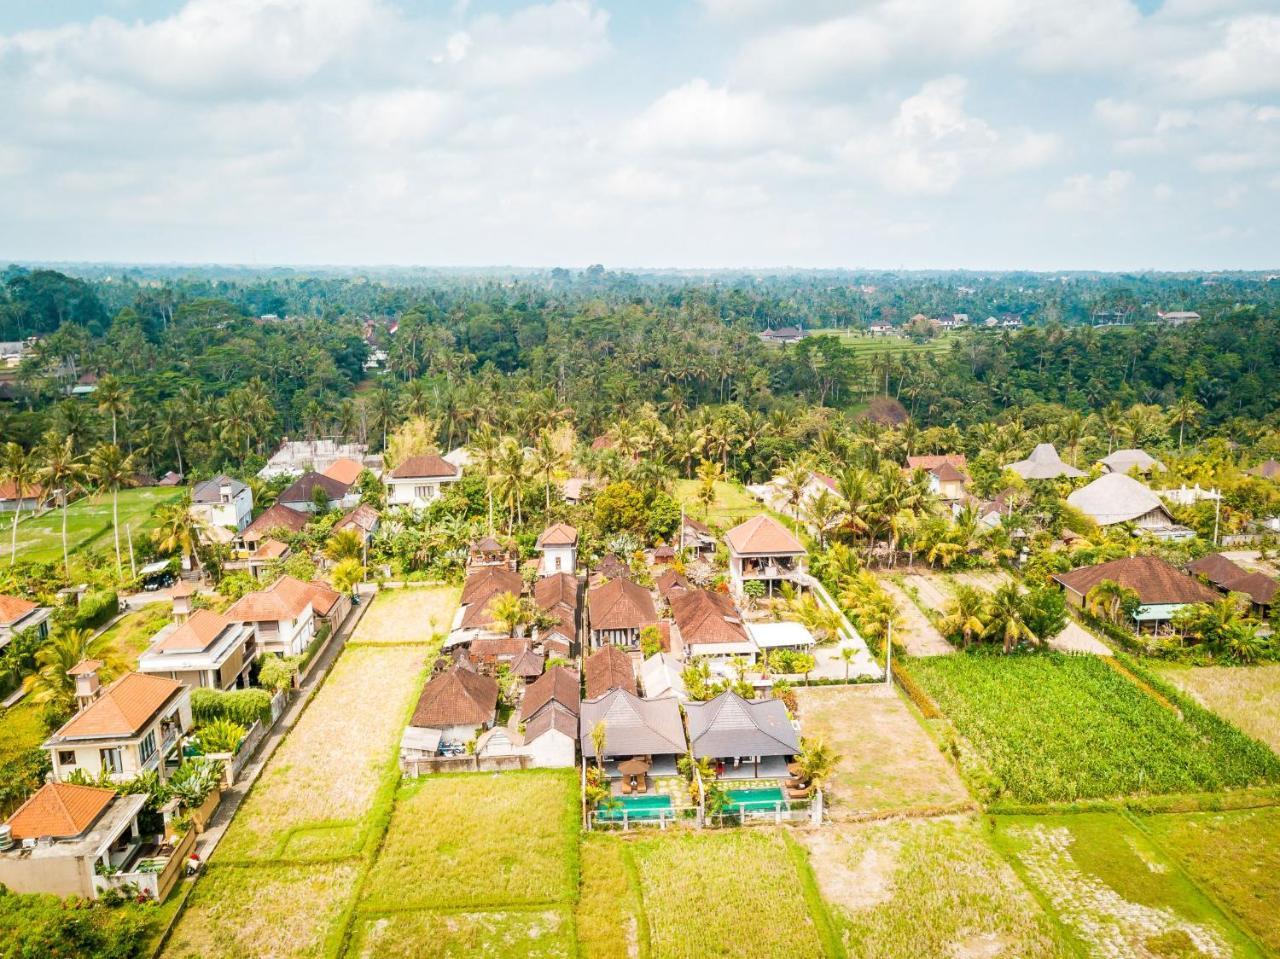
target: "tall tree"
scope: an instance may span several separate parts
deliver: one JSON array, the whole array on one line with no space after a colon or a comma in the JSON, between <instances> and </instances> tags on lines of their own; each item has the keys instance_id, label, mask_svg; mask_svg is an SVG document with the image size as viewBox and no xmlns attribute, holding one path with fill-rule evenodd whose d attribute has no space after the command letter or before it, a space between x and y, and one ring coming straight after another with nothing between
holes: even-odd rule
<instances>
[{"instance_id":1,"label":"tall tree","mask_svg":"<svg viewBox=\"0 0 1280 959\"><path fill-rule=\"evenodd\" d=\"M27 493L35 488L37 469L35 457L16 442L10 441L4 445L3 452L0 456L0 478L11 485L15 504L11 533L10 566L16 562L16 537L23 499Z\"/></svg>"},{"instance_id":2,"label":"tall tree","mask_svg":"<svg viewBox=\"0 0 1280 959\"><path fill-rule=\"evenodd\" d=\"M69 572L69 553L67 539L67 511L70 498L81 489L85 474L83 462L75 453L73 436L66 436L60 439L57 435L49 434L46 439L41 455L43 463L37 474L37 480L43 488L58 496L61 509L61 538L64 561L64 572Z\"/></svg>"},{"instance_id":3,"label":"tall tree","mask_svg":"<svg viewBox=\"0 0 1280 959\"><path fill-rule=\"evenodd\" d=\"M92 452L89 465L88 476L97 486L100 491L110 491L112 498L112 524L118 575L122 575L122 562L118 524L118 494L121 487L129 485L133 478L136 467L134 456L123 454L119 447L113 443L99 445Z\"/></svg>"}]
</instances>

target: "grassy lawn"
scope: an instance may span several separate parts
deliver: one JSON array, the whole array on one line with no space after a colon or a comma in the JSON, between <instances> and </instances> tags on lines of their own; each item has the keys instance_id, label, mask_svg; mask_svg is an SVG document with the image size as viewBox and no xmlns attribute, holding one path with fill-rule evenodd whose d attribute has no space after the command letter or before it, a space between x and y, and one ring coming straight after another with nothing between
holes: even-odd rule
<instances>
[{"instance_id":1,"label":"grassy lawn","mask_svg":"<svg viewBox=\"0 0 1280 959\"><path fill-rule=\"evenodd\" d=\"M411 705L421 690L425 650L412 647L355 647L344 651L294 728L272 758L237 815L217 851L216 858L244 860L320 858L354 853L359 845L363 823L382 784L386 781L390 762Z\"/></svg>"},{"instance_id":2,"label":"grassy lawn","mask_svg":"<svg viewBox=\"0 0 1280 959\"><path fill-rule=\"evenodd\" d=\"M361 918L347 955L351 959L385 959L389 957L433 957L441 959L571 959L577 955L572 916L566 907L525 910L453 912L412 911Z\"/></svg>"},{"instance_id":3,"label":"grassy lawn","mask_svg":"<svg viewBox=\"0 0 1280 959\"><path fill-rule=\"evenodd\" d=\"M900 959L917 956L982 957L986 959L1057 959L1073 955L1057 928L1007 864L991 846L979 821L969 816L842 825L804 835L821 890L833 907L835 922L849 955L871 959Z\"/></svg>"},{"instance_id":4,"label":"grassy lawn","mask_svg":"<svg viewBox=\"0 0 1280 959\"><path fill-rule=\"evenodd\" d=\"M1088 954L1109 956L1236 957L1259 959L1264 955L1182 872L1174 867L1139 828L1119 814L1093 813L1050 817L1000 817L995 832L996 842L1004 849L1019 870Z\"/></svg>"},{"instance_id":5,"label":"grassy lawn","mask_svg":"<svg viewBox=\"0 0 1280 959\"><path fill-rule=\"evenodd\" d=\"M442 587L411 587L380 591L361 620L350 642L364 644L430 643L436 634L448 632L460 595L458 587Z\"/></svg>"},{"instance_id":6,"label":"grassy lawn","mask_svg":"<svg viewBox=\"0 0 1280 959\"><path fill-rule=\"evenodd\" d=\"M261 867L213 866L198 881L162 956L166 959L212 959L216 957L259 957L263 959L288 959L327 956L329 941L337 934L337 922L359 871L357 862L298 865L276 865Z\"/></svg>"},{"instance_id":7,"label":"grassy lawn","mask_svg":"<svg viewBox=\"0 0 1280 959\"><path fill-rule=\"evenodd\" d=\"M637 870L650 942L650 955L656 959L695 959L712 956L734 959L781 956L810 957L830 955L828 919L802 852L784 832L752 828L732 831L659 835L635 841L627 847Z\"/></svg>"},{"instance_id":8,"label":"grassy lawn","mask_svg":"<svg viewBox=\"0 0 1280 959\"><path fill-rule=\"evenodd\" d=\"M1280 955L1280 914L1276 908L1280 901L1280 809L1272 808L1219 813L1167 814L1145 817L1141 823L1163 850L1178 860L1197 881L1243 921L1267 948Z\"/></svg>"},{"instance_id":9,"label":"grassy lawn","mask_svg":"<svg viewBox=\"0 0 1280 959\"><path fill-rule=\"evenodd\" d=\"M842 759L825 787L831 818L838 819L861 812L892 811L924 807L949 807L970 801L959 776L894 688L878 685L797 688L800 716L807 737L821 736Z\"/></svg>"},{"instance_id":10,"label":"grassy lawn","mask_svg":"<svg viewBox=\"0 0 1280 959\"><path fill-rule=\"evenodd\" d=\"M67 541L69 551L91 548L114 550L114 540L111 532L112 502L109 495L95 495L82 498L70 504L67 511ZM61 535L62 519L61 510L54 509L38 517L19 520L16 554L19 560L37 562L59 562L62 557ZM151 517L156 507L176 500L185 492L180 489L155 487L124 490L119 493L119 519L123 551L126 527L131 527L135 538L152 527ZM0 557L9 557L10 540L6 532L0 547Z\"/></svg>"},{"instance_id":11,"label":"grassy lawn","mask_svg":"<svg viewBox=\"0 0 1280 959\"><path fill-rule=\"evenodd\" d=\"M140 610L125 615L103 634L110 644L109 657L129 669L134 668L140 655L148 648L152 636L172 620L172 605L169 601L145 605Z\"/></svg>"},{"instance_id":12,"label":"grassy lawn","mask_svg":"<svg viewBox=\"0 0 1280 959\"><path fill-rule=\"evenodd\" d=\"M632 879L633 869L624 840L612 835L596 833L585 836L581 849L582 875L580 899L576 914L577 936L582 954L596 959L623 959L648 954L647 941L648 930L642 908L638 886Z\"/></svg>"},{"instance_id":13,"label":"grassy lawn","mask_svg":"<svg viewBox=\"0 0 1280 959\"><path fill-rule=\"evenodd\" d=\"M40 746L46 735L41 706L31 702L27 699L0 713L0 763L6 762L18 754Z\"/></svg>"},{"instance_id":14,"label":"grassy lawn","mask_svg":"<svg viewBox=\"0 0 1280 959\"><path fill-rule=\"evenodd\" d=\"M721 481L715 484L716 497L708 512L704 515L704 507L697 497L701 481L694 479L680 479L675 481L675 499L684 505L688 515L713 527L730 528L755 515L766 511L763 505L752 497L739 485Z\"/></svg>"},{"instance_id":15,"label":"grassy lawn","mask_svg":"<svg viewBox=\"0 0 1280 959\"><path fill-rule=\"evenodd\" d=\"M1101 657L1052 655L960 655L913 660L909 669L967 741L962 762L989 797L1026 804L1143 794L1216 790L1280 781L1280 760L1269 749L1190 701L1179 702L1180 713L1114 670Z\"/></svg>"},{"instance_id":16,"label":"grassy lawn","mask_svg":"<svg viewBox=\"0 0 1280 959\"><path fill-rule=\"evenodd\" d=\"M460 909L571 902L576 895L578 876L578 823L577 780L573 770L532 770L524 772L462 774L425 777L400 788L388 833L365 885L362 907L371 911L410 908Z\"/></svg>"},{"instance_id":17,"label":"grassy lawn","mask_svg":"<svg viewBox=\"0 0 1280 959\"><path fill-rule=\"evenodd\" d=\"M1280 662L1248 667L1213 666L1209 667L1190 667L1164 663L1148 662L1148 666L1208 708L1230 720L1246 732L1271 746L1276 752L1280 754Z\"/></svg>"}]
</instances>

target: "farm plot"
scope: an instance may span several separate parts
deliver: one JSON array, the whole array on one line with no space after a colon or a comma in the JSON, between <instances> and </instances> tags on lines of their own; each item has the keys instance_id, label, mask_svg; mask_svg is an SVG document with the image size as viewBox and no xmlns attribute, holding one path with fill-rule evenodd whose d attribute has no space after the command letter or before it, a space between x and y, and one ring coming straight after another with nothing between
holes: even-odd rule
<instances>
[{"instance_id":1,"label":"farm plot","mask_svg":"<svg viewBox=\"0 0 1280 959\"><path fill-rule=\"evenodd\" d=\"M1230 667L1226 666L1194 667L1150 663L1162 678L1174 684L1203 705L1230 720L1246 732L1271 746L1273 750L1280 754L1280 664L1275 663L1249 667Z\"/></svg>"},{"instance_id":2,"label":"farm plot","mask_svg":"<svg viewBox=\"0 0 1280 959\"><path fill-rule=\"evenodd\" d=\"M69 553L89 548L113 549L111 497L106 495L84 496L67 507L67 540ZM54 510L19 521L16 554L17 560L33 562L62 562L62 510ZM183 494L179 489L153 487L121 490L118 503L119 521L123 546L126 527L131 529L135 538L153 527L152 515L157 507L175 500ZM0 557L7 559L10 554L10 538L6 534L0 544Z\"/></svg>"},{"instance_id":3,"label":"farm plot","mask_svg":"<svg viewBox=\"0 0 1280 959\"><path fill-rule=\"evenodd\" d=\"M298 865L276 865L255 867L211 866L193 888L181 918L162 954L163 959L211 959L216 956L264 959L303 959L328 955L338 931L338 921L358 872L357 862Z\"/></svg>"},{"instance_id":4,"label":"farm plot","mask_svg":"<svg viewBox=\"0 0 1280 959\"><path fill-rule=\"evenodd\" d=\"M577 955L571 914L565 906L515 911L436 912L398 912L386 915L362 917L346 955L350 959L386 959L390 957L432 957L436 959L571 959Z\"/></svg>"},{"instance_id":5,"label":"farm plot","mask_svg":"<svg viewBox=\"0 0 1280 959\"><path fill-rule=\"evenodd\" d=\"M815 957L835 954L831 919L815 887L805 854L784 832L752 829L727 832L655 836L628 845L637 872L653 959L698 959L711 956L744 959L789 956Z\"/></svg>"},{"instance_id":6,"label":"farm plot","mask_svg":"<svg viewBox=\"0 0 1280 959\"><path fill-rule=\"evenodd\" d=\"M825 787L830 817L837 820L862 813L945 807L970 803L969 797L956 771L921 726L895 688L878 684L865 686L838 686L797 688L799 711L807 736L821 736L841 759Z\"/></svg>"},{"instance_id":7,"label":"farm plot","mask_svg":"<svg viewBox=\"0 0 1280 959\"><path fill-rule=\"evenodd\" d=\"M821 891L833 906L834 921L849 955L868 959L900 959L912 956L982 957L986 959L1061 959L1073 955L1057 928L1007 864L991 846L977 819L966 816L846 825L805 834Z\"/></svg>"},{"instance_id":8,"label":"farm plot","mask_svg":"<svg viewBox=\"0 0 1280 959\"><path fill-rule=\"evenodd\" d=\"M579 830L576 779L572 770L533 770L522 772L457 774L426 777L401 788L381 851L366 881L361 909L369 910L504 908L571 902L577 894Z\"/></svg>"},{"instance_id":9,"label":"farm plot","mask_svg":"<svg viewBox=\"0 0 1280 959\"><path fill-rule=\"evenodd\" d=\"M1088 954L1128 959L1145 959L1152 956L1207 957L1214 959L1260 959L1265 954L1133 824L1117 813L1095 813L1050 817L998 817L995 840Z\"/></svg>"},{"instance_id":10,"label":"farm plot","mask_svg":"<svg viewBox=\"0 0 1280 959\"><path fill-rule=\"evenodd\" d=\"M685 506L690 516L714 526L731 527L755 515L766 511L764 506L752 497L740 486L726 482L717 482L714 487L715 497L708 512L704 515L704 505L697 499L701 481L690 479L675 480L674 489L675 498Z\"/></svg>"},{"instance_id":11,"label":"farm plot","mask_svg":"<svg viewBox=\"0 0 1280 959\"><path fill-rule=\"evenodd\" d=\"M449 630L460 595L459 589L452 586L436 586L381 590L375 597L350 640L352 644L430 644L437 635Z\"/></svg>"},{"instance_id":12,"label":"farm plot","mask_svg":"<svg viewBox=\"0 0 1280 959\"><path fill-rule=\"evenodd\" d=\"M1280 901L1280 807L1230 812L1152 815L1141 819L1143 827L1164 851L1179 861L1193 878L1236 914L1263 944L1274 953L1280 954L1280 915L1275 907Z\"/></svg>"},{"instance_id":13,"label":"farm plot","mask_svg":"<svg viewBox=\"0 0 1280 959\"><path fill-rule=\"evenodd\" d=\"M577 937L582 954L593 959L627 959L648 954L648 929L640 900L639 888L632 875L634 870L624 841L613 835L594 833L585 837L581 848L582 876L580 898L576 913Z\"/></svg>"},{"instance_id":14,"label":"farm plot","mask_svg":"<svg viewBox=\"0 0 1280 959\"><path fill-rule=\"evenodd\" d=\"M359 847L362 823L388 773L388 765L413 699L421 689L424 649L411 647L378 648L356 647L345 650L297 724L272 758L237 815L217 851L218 858L242 860L301 859L353 854Z\"/></svg>"},{"instance_id":15,"label":"farm plot","mask_svg":"<svg viewBox=\"0 0 1280 959\"><path fill-rule=\"evenodd\" d=\"M955 648L945 639L929 619L902 588L888 578L881 576L879 580L880 585L893 601L901 621L901 627L894 632L894 643L900 645L912 656L930 656L947 655L955 652Z\"/></svg>"},{"instance_id":16,"label":"farm plot","mask_svg":"<svg viewBox=\"0 0 1280 959\"><path fill-rule=\"evenodd\" d=\"M1280 781L1280 759L1266 747L1190 701L1164 702L1100 659L1051 653L1004 656L978 654L913 660L910 671L967 740L963 762L990 800L1038 803L1139 794L1219 790Z\"/></svg>"}]
</instances>

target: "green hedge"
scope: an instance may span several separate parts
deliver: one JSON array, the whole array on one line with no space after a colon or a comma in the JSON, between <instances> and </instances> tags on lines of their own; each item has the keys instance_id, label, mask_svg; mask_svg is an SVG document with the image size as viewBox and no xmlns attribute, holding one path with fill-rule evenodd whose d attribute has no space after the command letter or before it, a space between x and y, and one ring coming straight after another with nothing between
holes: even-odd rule
<instances>
[{"instance_id":1,"label":"green hedge","mask_svg":"<svg viewBox=\"0 0 1280 959\"><path fill-rule=\"evenodd\" d=\"M103 625L119 613L118 595L115 591L105 590L85 593L73 617L74 626L80 628L96 628Z\"/></svg>"},{"instance_id":2,"label":"green hedge","mask_svg":"<svg viewBox=\"0 0 1280 959\"><path fill-rule=\"evenodd\" d=\"M247 727L260 720L265 725L271 723L271 693L262 689L245 689L225 691L207 688L199 688L191 691L191 702L193 719L198 725L222 719L226 719Z\"/></svg>"}]
</instances>

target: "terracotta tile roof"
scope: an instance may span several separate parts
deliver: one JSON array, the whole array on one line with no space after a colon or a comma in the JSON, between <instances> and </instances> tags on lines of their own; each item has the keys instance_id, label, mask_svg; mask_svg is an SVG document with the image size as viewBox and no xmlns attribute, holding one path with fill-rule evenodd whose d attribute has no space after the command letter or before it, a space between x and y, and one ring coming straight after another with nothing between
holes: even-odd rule
<instances>
[{"instance_id":1,"label":"terracotta tile roof","mask_svg":"<svg viewBox=\"0 0 1280 959\"><path fill-rule=\"evenodd\" d=\"M1224 556L1214 553L1205 556L1188 565L1187 570L1194 574L1202 575L1219 588L1231 592L1239 592L1248 595L1256 604L1269 605L1274 599L1280 584L1263 574L1246 570Z\"/></svg>"},{"instance_id":2,"label":"terracotta tile roof","mask_svg":"<svg viewBox=\"0 0 1280 959\"><path fill-rule=\"evenodd\" d=\"M37 604L20 597L9 595L0 594L0 625L7 625L18 621L39 608Z\"/></svg>"},{"instance_id":3,"label":"terracotta tile roof","mask_svg":"<svg viewBox=\"0 0 1280 959\"><path fill-rule=\"evenodd\" d=\"M100 669L105 665L102 661L95 659L83 659L68 671L68 675L74 676L83 675L87 675Z\"/></svg>"},{"instance_id":4,"label":"terracotta tile roof","mask_svg":"<svg viewBox=\"0 0 1280 959\"><path fill-rule=\"evenodd\" d=\"M103 689L97 698L60 728L52 738L58 740L73 738L121 738L133 736L150 724L156 717L186 687L180 681L130 671Z\"/></svg>"},{"instance_id":5,"label":"terracotta tile roof","mask_svg":"<svg viewBox=\"0 0 1280 959\"><path fill-rule=\"evenodd\" d=\"M610 644L604 646L586 658L583 665L587 692L587 697L593 699L604 694L614 688L623 688L634 694L636 690L636 682L631 659L623 650Z\"/></svg>"},{"instance_id":6,"label":"terracotta tile roof","mask_svg":"<svg viewBox=\"0 0 1280 959\"><path fill-rule=\"evenodd\" d=\"M612 552L603 556L594 572L594 577L610 580L621 578L628 578L632 577L632 571L625 561Z\"/></svg>"},{"instance_id":7,"label":"terracotta tile roof","mask_svg":"<svg viewBox=\"0 0 1280 959\"><path fill-rule=\"evenodd\" d=\"M781 524L768 515L760 514L733 528L725 534L725 540L737 554L780 554L787 555L802 554L806 552L804 547L794 535Z\"/></svg>"},{"instance_id":8,"label":"terracotta tile roof","mask_svg":"<svg viewBox=\"0 0 1280 959\"><path fill-rule=\"evenodd\" d=\"M9 500L17 498L17 485L10 480L4 480L0 482L0 500ZM27 484L23 490L23 499L38 499L42 497L42 489L32 484Z\"/></svg>"},{"instance_id":9,"label":"terracotta tile roof","mask_svg":"<svg viewBox=\"0 0 1280 959\"><path fill-rule=\"evenodd\" d=\"M360 462L349 458L340 458L332 463L323 471L323 475L333 479L349 487L354 484L364 468Z\"/></svg>"},{"instance_id":10,"label":"terracotta tile roof","mask_svg":"<svg viewBox=\"0 0 1280 959\"><path fill-rule=\"evenodd\" d=\"M240 622L284 621L294 619L301 615L316 594L311 584L286 575L281 577L267 589L247 594L230 607L225 614L229 619Z\"/></svg>"},{"instance_id":11,"label":"terracotta tile roof","mask_svg":"<svg viewBox=\"0 0 1280 959\"><path fill-rule=\"evenodd\" d=\"M561 666L556 666L544 673L526 688L522 699L520 717L521 721L527 721L539 713L548 702L557 702L576 716L580 705L580 682L578 672Z\"/></svg>"},{"instance_id":12,"label":"terracotta tile roof","mask_svg":"<svg viewBox=\"0 0 1280 959\"><path fill-rule=\"evenodd\" d=\"M289 546L275 539L265 539L251 555L251 558L257 560L270 560L279 558L286 554L289 550Z\"/></svg>"},{"instance_id":13,"label":"terracotta tile roof","mask_svg":"<svg viewBox=\"0 0 1280 959\"><path fill-rule=\"evenodd\" d=\"M536 581L533 587L533 598L540 609L549 610L558 605L564 606L570 609L577 609L579 605L579 582L577 578L567 573L556 573Z\"/></svg>"},{"instance_id":14,"label":"terracotta tile roof","mask_svg":"<svg viewBox=\"0 0 1280 959\"><path fill-rule=\"evenodd\" d=\"M929 471L940 481L945 482L966 482L968 478L966 474L961 471L950 463L945 462Z\"/></svg>"},{"instance_id":15,"label":"terracotta tile roof","mask_svg":"<svg viewBox=\"0 0 1280 959\"><path fill-rule=\"evenodd\" d=\"M86 832L108 807L116 795L114 790L66 783L49 783L44 785L25 802L8 820L13 839L19 840L43 837L72 838Z\"/></svg>"},{"instance_id":16,"label":"terracotta tile roof","mask_svg":"<svg viewBox=\"0 0 1280 959\"><path fill-rule=\"evenodd\" d=\"M527 640L513 637L480 637L471 642L469 652L470 658L474 661L481 661L504 658L513 659L528 651L530 645Z\"/></svg>"},{"instance_id":17,"label":"terracotta tile roof","mask_svg":"<svg viewBox=\"0 0 1280 959\"><path fill-rule=\"evenodd\" d=\"M1085 595L1099 583L1108 580L1135 591L1143 605L1213 603L1219 598L1218 594L1162 559L1154 556L1137 556L1124 558L1055 575L1053 579L1080 595Z\"/></svg>"},{"instance_id":18,"label":"terracotta tile roof","mask_svg":"<svg viewBox=\"0 0 1280 959\"><path fill-rule=\"evenodd\" d=\"M334 526L335 530L355 529L367 533L372 532L378 524L379 516L378 511L368 504L361 504L344 515Z\"/></svg>"},{"instance_id":19,"label":"terracotta tile roof","mask_svg":"<svg viewBox=\"0 0 1280 959\"><path fill-rule=\"evenodd\" d=\"M188 582L184 581L179 581L170 591L170 596L176 598L192 596L197 592L195 586Z\"/></svg>"},{"instance_id":20,"label":"terracotta tile roof","mask_svg":"<svg viewBox=\"0 0 1280 959\"><path fill-rule=\"evenodd\" d=\"M311 604L315 614L321 617L328 616L343 595L328 584L319 580L313 580L306 584L310 590Z\"/></svg>"},{"instance_id":21,"label":"terracotta tile roof","mask_svg":"<svg viewBox=\"0 0 1280 959\"><path fill-rule=\"evenodd\" d=\"M578 536L576 529L568 524L558 523L545 528L536 540L536 548L541 549L548 546L568 546L576 544Z\"/></svg>"},{"instance_id":22,"label":"terracotta tile roof","mask_svg":"<svg viewBox=\"0 0 1280 959\"><path fill-rule=\"evenodd\" d=\"M907 468L912 470L919 469L929 472L947 464L959 471L967 471L967 457L963 454L942 454L932 455L908 456L906 462Z\"/></svg>"},{"instance_id":23,"label":"terracotta tile roof","mask_svg":"<svg viewBox=\"0 0 1280 959\"><path fill-rule=\"evenodd\" d=\"M224 616L208 609L202 609L197 611L151 648L166 652L198 652L206 649L229 627L239 625Z\"/></svg>"},{"instance_id":24,"label":"terracotta tile roof","mask_svg":"<svg viewBox=\"0 0 1280 959\"><path fill-rule=\"evenodd\" d=\"M543 674L545 663L545 657L527 648L511 662L511 674L527 679L539 677Z\"/></svg>"},{"instance_id":25,"label":"terracotta tile roof","mask_svg":"<svg viewBox=\"0 0 1280 959\"><path fill-rule=\"evenodd\" d=\"M655 585L661 597L669 602L673 594L693 588L687 578L680 573L673 569L666 569L655 580Z\"/></svg>"},{"instance_id":26,"label":"terracotta tile roof","mask_svg":"<svg viewBox=\"0 0 1280 959\"><path fill-rule=\"evenodd\" d=\"M241 535L246 541L250 541L263 538L269 532L279 528L294 532L302 530L310 519L310 515L279 503L276 503L251 522L245 529Z\"/></svg>"},{"instance_id":27,"label":"terracotta tile roof","mask_svg":"<svg viewBox=\"0 0 1280 959\"><path fill-rule=\"evenodd\" d=\"M330 501L342 499L348 491L350 485L320 473L311 471L303 474L282 492L278 498L280 503L299 502L312 502L315 488L322 488Z\"/></svg>"},{"instance_id":28,"label":"terracotta tile roof","mask_svg":"<svg viewBox=\"0 0 1280 959\"><path fill-rule=\"evenodd\" d=\"M728 595L704 590L690 590L673 594L670 601L672 614L686 647L693 644L725 644L750 642L739 611Z\"/></svg>"},{"instance_id":29,"label":"terracotta tile roof","mask_svg":"<svg viewBox=\"0 0 1280 959\"><path fill-rule=\"evenodd\" d=\"M496 680L478 673L455 667L432 678L423 689L409 725L417 727L438 728L455 725L480 725L494 721L499 690Z\"/></svg>"},{"instance_id":30,"label":"terracotta tile roof","mask_svg":"<svg viewBox=\"0 0 1280 959\"><path fill-rule=\"evenodd\" d=\"M466 578L460 601L461 605L469 605L501 593L512 593L519 596L523 589L523 580L519 573L499 567L489 567L474 571Z\"/></svg>"},{"instance_id":31,"label":"terracotta tile roof","mask_svg":"<svg viewBox=\"0 0 1280 959\"><path fill-rule=\"evenodd\" d=\"M485 536L470 544L470 551L473 553L484 554L500 554L505 553L505 549L501 543L495 538L491 536Z\"/></svg>"},{"instance_id":32,"label":"terracotta tile roof","mask_svg":"<svg viewBox=\"0 0 1280 959\"><path fill-rule=\"evenodd\" d=\"M819 471L812 472L812 479L824 486L830 491L834 493L838 493L838 482L832 477Z\"/></svg>"},{"instance_id":33,"label":"terracotta tile roof","mask_svg":"<svg viewBox=\"0 0 1280 959\"><path fill-rule=\"evenodd\" d=\"M683 526L697 533L708 536L711 535L711 530L708 525L690 516L685 515Z\"/></svg>"},{"instance_id":34,"label":"terracotta tile roof","mask_svg":"<svg viewBox=\"0 0 1280 959\"><path fill-rule=\"evenodd\" d=\"M657 615L652 596L648 590L625 578L618 578L590 591L588 595L591 630L608 630L637 629L657 621Z\"/></svg>"},{"instance_id":35,"label":"terracotta tile roof","mask_svg":"<svg viewBox=\"0 0 1280 959\"><path fill-rule=\"evenodd\" d=\"M531 743L547 733L554 730L572 739L578 738L578 718L576 712L571 712L557 703L552 703L550 707L544 709L529 721L525 730L524 743Z\"/></svg>"},{"instance_id":36,"label":"terracotta tile roof","mask_svg":"<svg viewBox=\"0 0 1280 959\"><path fill-rule=\"evenodd\" d=\"M1280 461L1271 459L1247 471L1249 474L1267 479L1280 480Z\"/></svg>"},{"instance_id":37,"label":"terracotta tile roof","mask_svg":"<svg viewBox=\"0 0 1280 959\"><path fill-rule=\"evenodd\" d=\"M458 468L436 454L426 454L409 457L391 471L390 476L395 479L405 479L451 477L458 475Z\"/></svg>"}]
</instances>

